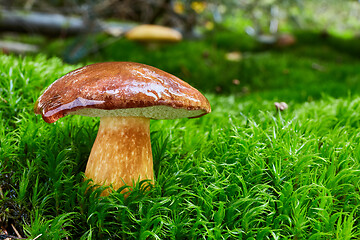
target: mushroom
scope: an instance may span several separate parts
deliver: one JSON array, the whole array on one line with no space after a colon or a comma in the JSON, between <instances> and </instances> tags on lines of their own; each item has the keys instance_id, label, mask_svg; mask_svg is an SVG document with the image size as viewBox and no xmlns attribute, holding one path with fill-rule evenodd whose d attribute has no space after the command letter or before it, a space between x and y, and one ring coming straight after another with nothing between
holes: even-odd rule
<instances>
[{"instance_id":1,"label":"mushroom","mask_svg":"<svg viewBox=\"0 0 360 240\"><path fill-rule=\"evenodd\" d=\"M182 34L178 31L174 29L168 27L157 25L144 24L133 28L127 32L126 31L125 37L130 40L140 42L144 44L148 47L151 48L155 48L159 46L159 44L164 43L173 43L178 42L182 40Z\"/></svg>"},{"instance_id":2,"label":"mushroom","mask_svg":"<svg viewBox=\"0 0 360 240\"><path fill-rule=\"evenodd\" d=\"M287 103L283 102L276 102L274 103L276 110L280 111L284 111L284 110L288 109L288 107Z\"/></svg>"},{"instance_id":3,"label":"mushroom","mask_svg":"<svg viewBox=\"0 0 360 240\"><path fill-rule=\"evenodd\" d=\"M276 44L279 47L288 47L292 46L296 43L296 39L294 35L290 34L282 34L280 35L279 35L277 39Z\"/></svg>"},{"instance_id":4,"label":"mushroom","mask_svg":"<svg viewBox=\"0 0 360 240\"><path fill-rule=\"evenodd\" d=\"M185 82L170 74L154 67L138 63L126 62L107 62L88 65L70 72L52 83L37 100L34 110L36 114L41 114L44 121L51 124L64 116L74 114L93 117L100 117L100 126L86 166L85 177L92 180L96 184L112 185L115 190L125 185L131 186L133 181L149 179L153 182L153 164L150 137L150 119L163 119L194 118L199 117L211 112L211 108L207 99L197 90Z\"/></svg>"}]
</instances>

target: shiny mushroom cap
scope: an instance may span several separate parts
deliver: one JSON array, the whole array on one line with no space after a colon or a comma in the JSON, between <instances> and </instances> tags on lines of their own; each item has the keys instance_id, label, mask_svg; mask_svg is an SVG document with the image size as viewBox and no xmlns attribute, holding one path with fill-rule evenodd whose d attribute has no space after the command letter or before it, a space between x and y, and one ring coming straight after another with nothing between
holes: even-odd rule
<instances>
[{"instance_id":1,"label":"shiny mushroom cap","mask_svg":"<svg viewBox=\"0 0 360 240\"><path fill-rule=\"evenodd\" d=\"M162 26L145 24L146 25L142 25L135 27L127 32L125 35L129 40L144 42L178 42L182 40L182 34L178 31L174 29Z\"/></svg>"},{"instance_id":2,"label":"shiny mushroom cap","mask_svg":"<svg viewBox=\"0 0 360 240\"><path fill-rule=\"evenodd\" d=\"M69 114L74 114L97 117L110 116L128 116L143 117L155 119L195 118L209 113L211 109L209 102L200 92L185 82L174 76L157 68L142 64L130 62L106 62L88 65L68 73L50 85L39 98L35 105L35 114L41 114L45 122L52 123Z\"/></svg>"}]
</instances>

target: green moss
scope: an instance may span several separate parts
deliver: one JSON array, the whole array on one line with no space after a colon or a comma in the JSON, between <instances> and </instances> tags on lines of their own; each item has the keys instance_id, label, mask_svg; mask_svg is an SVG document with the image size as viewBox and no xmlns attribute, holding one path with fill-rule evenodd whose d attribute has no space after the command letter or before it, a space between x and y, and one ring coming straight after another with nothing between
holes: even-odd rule
<instances>
[{"instance_id":1,"label":"green moss","mask_svg":"<svg viewBox=\"0 0 360 240\"><path fill-rule=\"evenodd\" d=\"M165 239L268 239L272 238L291 239L346 239L359 238L359 205L360 153L358 132L360 116L358 59L349 54L344 54L328 46L314 50L303 45L288 49L246 53L241 62L227 62L222 58L228 49L199 41L183 43L156 51L150 51L134 43L121 40L118 44L102 50L102 58L115 52L109 60L138 61L159 67L183 78L204 92L212 104L212 113L201 118L151 122L151 133L156 178L155 185L148 190L146 182L138 183L127 199L118 191L107 197L100 197L101 189L88 189L88 182L83 182L83 171L97 132L98 119L78 116L69 116L49 125L33 114L33 105L39 95L54 80L78 66L64 64L57 58L48 58L42 55L24 58L1 55L0 108L0 226L10 230L12 223L22 236L32 238L42 235L43 239L144 239L148 238ZM274 101L286 101L290 108L283 112L276 112ZM222 86L222 95L214 93L217 86ZM233 78L240 79L240 85L232 84Z\"/></svg>"}]
</instances>

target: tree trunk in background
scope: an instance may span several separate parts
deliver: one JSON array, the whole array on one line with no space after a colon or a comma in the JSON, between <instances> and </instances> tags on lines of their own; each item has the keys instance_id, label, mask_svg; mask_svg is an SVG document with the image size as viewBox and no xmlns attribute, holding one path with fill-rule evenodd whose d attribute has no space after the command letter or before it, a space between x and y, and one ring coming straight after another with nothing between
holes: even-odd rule
<instances>
[{"instance_id":1,"label":"tree trunk in background","mask_svg":"<svg viewBox=\"0 0 360 240\"><path fill-rule=\"evenodd\" d=\"M13 32L27 33L40 34L51 37L65 37L78 35L93 32L97 32L109 30L111 28L117 28L119 31L124 32L132 28L136 24L107 23L97 20L84 19L80 17L71 17L58 14L34 12L27 13L20 11L16 11L0 10L0 32L8 31Z\"/></svg>"}]
</instances>

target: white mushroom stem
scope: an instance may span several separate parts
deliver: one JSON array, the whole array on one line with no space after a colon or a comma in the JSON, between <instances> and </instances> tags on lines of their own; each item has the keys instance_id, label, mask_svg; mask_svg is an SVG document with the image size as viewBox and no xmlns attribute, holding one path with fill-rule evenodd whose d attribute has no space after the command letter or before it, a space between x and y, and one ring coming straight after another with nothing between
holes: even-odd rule
<instances>
[{"instance_id":1,"label":"white mushroom stem","mask_svg":"<svg viewBox=\"0 0 360 240\"><path fill-rule=\"evenodd\" d=\"M90 154L85 173L86 178L93 180L94 184L104 185L112 185L115 190L126 184L132 186L132 182L137 182L138 180L153 179L153 164L150 137L150 119L139 117L101 117L98 133Z\"/></svg>"}]
</instances>

